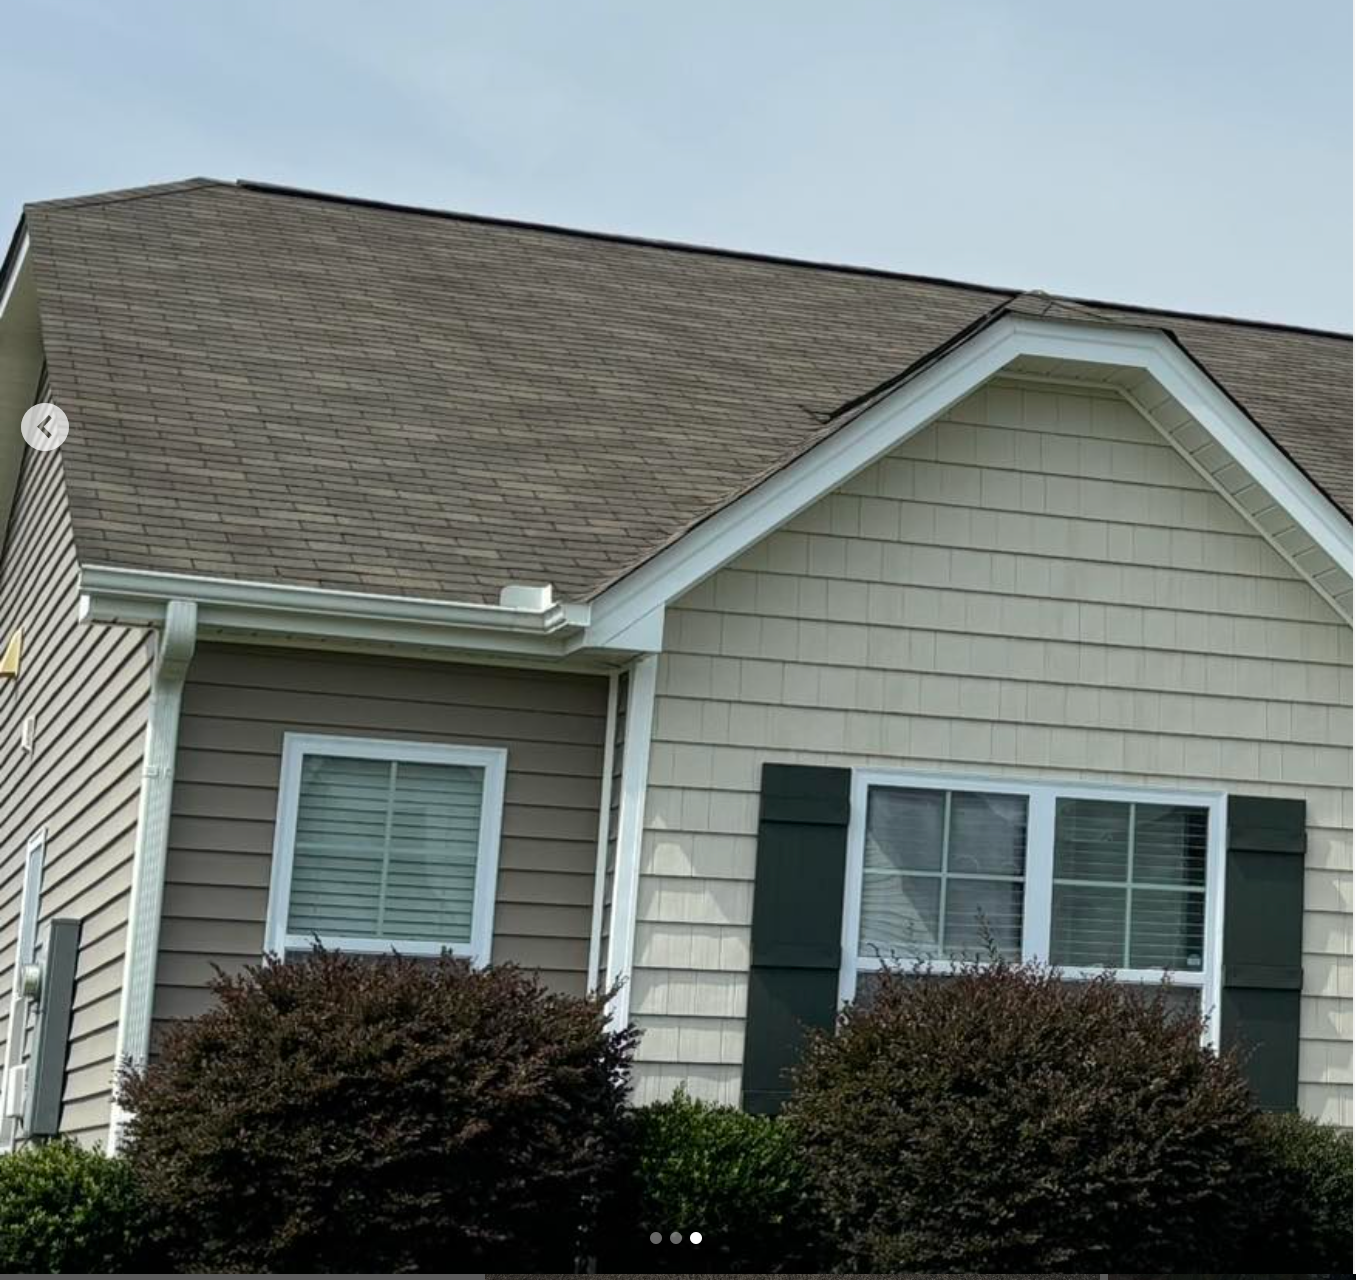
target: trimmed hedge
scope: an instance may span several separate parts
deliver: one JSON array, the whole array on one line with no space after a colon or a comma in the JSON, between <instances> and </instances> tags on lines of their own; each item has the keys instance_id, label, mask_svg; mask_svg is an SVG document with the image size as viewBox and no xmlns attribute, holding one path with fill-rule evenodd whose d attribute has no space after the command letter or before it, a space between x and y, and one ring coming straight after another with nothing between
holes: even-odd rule
<instances>
[{"instance_id":1,"label":"trimmed hedge","mask_svg":"<svg viewBox=\"0 0 1356 1280\"><path fill-rule=\"evenodd\" d=\"M1202 1048L1200 1019L1171 1010L1163 990L1147 998L1103 978L1072 984L1042 966L1001 962L963 965L954 976L886 970L870 1002L845 1009L835 1034L812 1037L783 1121L793 1126L836 1245L835 1265L848 1270L1044 1271L1118 1269L1171 1272L1190 1265L1213 1271L1235 1265L1269 1182L1259 1119L1237 1065Z\"/></svg>"},{"instance_id":2,"label":"trimmed hedge","mask_svg":"<svg viewBox=\"0 0 1356 1280\"><path fill-rule=\"evenodd\" d=\"M1321 1125L1311 1119L1292 1114L1262 1116L1271 1194L1265 1206L1258 1205L1257 1257L1286 1257L1328 1272L1345 1271L1351 1257L1353 1234L1352 1193L1353 1151L1350 1133Z\"/></svg>"},{"instance_id":3,"label":"trimmed hedge","mask_svg":"<svg viewBox=\"0 0 1356 1280\"><path fill-rule=\"evenodd\" d=\"M622 1218L628 1225L605 1246L598 1269L613 1272L711 1271L752 1272L813 1271L816 1239L805 1169L788 1128L772 1119L698 1101L679 1091L669 1101L652 1104L632 1113L630 1181L620 1200L629 1207ZM702 1231L703 1241L695 1247L686 1239L693 1229ZM670 1238L674 1230L683 1233L683 1243L673 1244ZM662 1236L658 1245L649 1241L652 1232Z\"/></svg>"},{"instance_id":4,"label":"trimmed hedge","mask_svg":"<svg viewBox=\"0 0 1356 1280\"><path fill-rule=\"evenodd\" d=\"M128 1163L63 1139L0 1155L0 1270L9 1273L99 1273L158 1269L146 1242L144 1209Z\"/></svg>"},{"instance_id":5,"label":"trimmed hedge","mask_svg":"<svg viewBox=\"0 0 1356 1280\"><path fill-rule=\"evenodd\" d=\"M120 1101L132 1111L126 1150L154 1211L156 1233L179 1269L218 1271L437 1271L455 1265L490 1270L496 1262L528 1270L566 1271L594 1250L598 1215L623 1153L625 1099L634 1034L607 1030L602 1000L550 994L535 977L508 965L478 969L448 956L435 961L347 956L318 950L308 957L265 964L213 982L218 1004L203 1016L169 1030L151 1067L123 1077Z\"/></svg>"}]
</instances>

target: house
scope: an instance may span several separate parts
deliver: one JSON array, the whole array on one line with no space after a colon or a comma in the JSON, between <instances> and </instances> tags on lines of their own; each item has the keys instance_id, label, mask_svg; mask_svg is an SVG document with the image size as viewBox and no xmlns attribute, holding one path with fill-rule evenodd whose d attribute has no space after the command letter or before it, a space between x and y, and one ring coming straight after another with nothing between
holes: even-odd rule
<instances>
[{"instance_id":1,"label":"house","mask_svg":"<svg viewBox=\"0 0 1356 1280\"><path fill-rule=\"evenodd\" d=\"M196 180L27 206L0 273L0 648L0 983L6 1102L0 1144L57 1128L96 1143L117 1134L109 1087L117 1061L145 1059L159 1025L203 1010L211 973L324 941L360 951L438 951L524 964L571 992L620 984L613 1013L642 1027L637 1090L775 1108L801 1023L824 1025L888 957L972 954L986 935L1005 954L1052 958L1075 980L1109 966L1128 984L1173 978L1176 997L1205 1011L1212 1043L1244 1046L1263 1103L1351 1125L1351 341L1348 336L375 204L250 183ZM34 401L60 404L72 427L58 450L28 448L14 424Z\"/></svg>"}]
</instances>

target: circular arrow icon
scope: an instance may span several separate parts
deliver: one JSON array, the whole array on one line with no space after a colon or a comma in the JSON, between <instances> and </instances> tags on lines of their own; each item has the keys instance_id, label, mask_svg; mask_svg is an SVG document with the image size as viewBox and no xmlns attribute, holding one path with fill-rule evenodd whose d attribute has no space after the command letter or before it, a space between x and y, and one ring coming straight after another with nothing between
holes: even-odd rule
<instances>
[{"instance_id":1,"label":"circular arrow icon","mask_svg":"<svg viewBox=\"0 0 1356 1280\"><path fill-rule=\"evenodd\" d=\"M55 450L65 441L69 432L69 422L65 413L55 403L40 403L31 407L23 416L21 422L22 435L29 446L41 452Z\"/></svg>"}]
</instances>

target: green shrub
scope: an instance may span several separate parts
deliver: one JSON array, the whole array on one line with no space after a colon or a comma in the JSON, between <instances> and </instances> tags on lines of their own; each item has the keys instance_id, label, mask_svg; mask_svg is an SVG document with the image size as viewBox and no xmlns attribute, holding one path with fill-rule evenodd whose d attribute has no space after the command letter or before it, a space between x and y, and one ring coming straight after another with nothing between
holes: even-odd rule
<instances>
[{"instance_id":1,"label":"green shrub","mask_svg":"<svg viewBox=\"0 0 1356 1280\"><path fill-rule=\"evenodd\" d=\"M833 1236L836 1264L850 1270L1056 1271L1125 1268L1169 1273L1190 1265L1212 1270L1235 1264L1265 1180L1258 1118L1236 1064L1201 1047L1199 1020L1170 1008L1166 992L1131 993L1106 976L1086 983L1066 983L1047 967L1001 963L965 965L951 977L888 970L869 1003L848 1008L834 1034L813 1036L783 1122L793 1126Z\"/></svg>"},{"instance_id":2,"label":"green shrub","mask_svg":"<svg viewBox=\"0 0 1356 1280\"><path fill-rule=\"evenodd\" d=\"M1293 1114L1262 1116L1271 1195L1258 1207L1257 1247L1263 1257L1282 1257L1330 1272L1342 1271L1351 1254L1353 1235L1352 1195L1353 1153L1350 1134Z\"/></svg>"},{"instance_id":3,"label":"green shrub","mask_svg":"<svg viewBox=\"0 0 1356 1280\"><path fill-rule=\"evenodd\" d=\"M146 1247L142 1207L132 1175L126 1162L63 1140L31 1146L0 1156L0 1270L8 1273L113 1272L151 1268L150 1254Z\"/></svg>"},{"instance_id":4,"label":"green shrub","mask_svg":"<svg viewBox=\"0 0 1356 1280\"><path fill-rule=\"evenodd\" d=\"M360 958L321 951L286 963L274 961L213 983L218 1003L208 1014L169 1030L151 1067L124 1077L120 1099L132 1110L127 1151L155 1214L157 1232L180 1269L224 1271L408 1271L507 1263L520 1270L567 1270L593 1247L600 1201L621 1155L632 1032L612 1033L605 1026L603 1001L548 993L534 977L508 965L478 969L459 959Z\"/></svg>"},{"instance_id":5,"label":"green shrub","mask_svg":"<svg viewBox=\"0 0 1356 1280\"><path fill-rule=\"evenodd\" d=\"M633 1112L628 1195L622 1195L624 1230L614 1233L599 1262L599 1270L616 1272L709 1271L764 1272L813 1270L814 1235L804 1169L788 1129L773 1119L693 1100L680 1090L670 1101L652 1104ZM703 1242L695 1247L686 1239L692 1230L702 1231ZM669 1240L672 1232L681 1230L685 1242L675 1245ZM657 1245L649 1240L655 1231L663 1237Z\"/></svg>"}]
</instances>

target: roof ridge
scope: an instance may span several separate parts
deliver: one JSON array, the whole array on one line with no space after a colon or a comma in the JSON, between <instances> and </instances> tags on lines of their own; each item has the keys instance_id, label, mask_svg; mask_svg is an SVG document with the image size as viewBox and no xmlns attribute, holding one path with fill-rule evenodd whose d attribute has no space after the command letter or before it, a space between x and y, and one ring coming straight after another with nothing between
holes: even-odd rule
<instances>
[{"instance_id":1,"label":"roof ridge","mask_svg":"<svg viewBox=\"0 0 1356 1280\"><path fill-rule=\"evenodd\" d=\"M936 285L992 295L1009 295L1009 301L1024 295L1040 295L1065 304L1308 335L1352 342L1352 333L1285 322L1049 293L1045 290L1016 288L856 264L840 263L616 232L610 232L496 215L481 214L367 198L248 179L237 179L234 185L239 189L269 195L349 205L411 215L515 228L586 239L840 273Z\"/></svg>"},{"instance_id":2,"label":"roof ridge","mask_svg":"<svg viewBox=\"0 0 1356 1280\"><path fill-rule=\"evenodd\" d=\"M905 280L994 295L1018 295L1024 290L858 264L838 263L619 232L612 232L516 218L400 203L239 178L234 185L241 190L441 219L535 231L575 238L604 241L658 249L856 275Z\"/></svg>"},{"instance_id":3,"label":"roof ridge","mask_svg":"<svg viewBox=\"0 0 1356 1280\"><path fill-rule=\"evenodd\" d=\"M1194 320L1209 323L1294 333L1337 340L1349 343L1353 342L1353 334L1343 331L1293 323L1227 315L1221 313L1199 312L1067 295L1046 295L1058 302L1107 311L1123 312L1174 319Z\"/></svg>"},{"instance_id":4,"label":"roof ridge","mask_svg":"<svg viewBox=\"0 0 1356 1280\"><path fill-rule=\"evenodd\" d=\"M1146 315L1299 334L1351 343L1352 333L1292 323L1053 293L1039 289L1023 289L865 265L804 258L529 220L394 202L248 179L227 180L200 176L159 184L25 203L24 211L98 206L174 194L211 187L233 188L267 195L311 200L484 225L503 226L577 238L866 277L899 280L992 295L1007 295L1010 303L1023 296L1037 295L1057 303Z\"/></svg>"}]
</instances>

